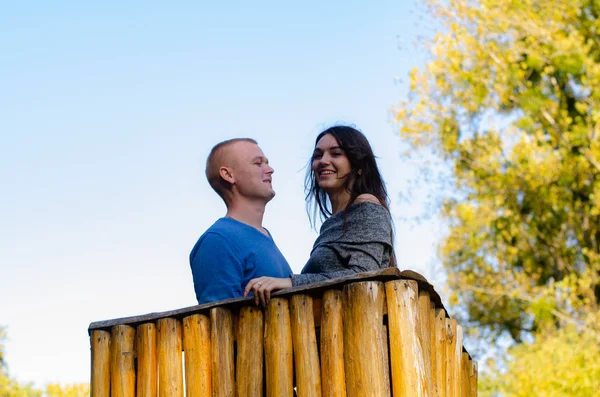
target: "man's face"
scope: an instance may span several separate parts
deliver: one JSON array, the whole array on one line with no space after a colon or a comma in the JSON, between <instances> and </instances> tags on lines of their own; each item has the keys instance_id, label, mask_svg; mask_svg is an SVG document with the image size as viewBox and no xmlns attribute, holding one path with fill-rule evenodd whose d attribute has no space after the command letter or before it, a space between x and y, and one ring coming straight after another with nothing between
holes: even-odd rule
<instances>
[{"instance_id":1,"label":"man's face","mask_svg":"<svg viewBox=\"0 0 600 397\"><path fill-rule=\"evenodd\" d=\"M232 159L232 171L235 178L235 184L238 191L242 196L249 198L257 198L264 199L267 203L275 196L275 192L272 187L272 176L274 169L268 165L268 160L258 145L250 142L242 141L234 144L231 151Z\"/></svg>"}]
</instances>

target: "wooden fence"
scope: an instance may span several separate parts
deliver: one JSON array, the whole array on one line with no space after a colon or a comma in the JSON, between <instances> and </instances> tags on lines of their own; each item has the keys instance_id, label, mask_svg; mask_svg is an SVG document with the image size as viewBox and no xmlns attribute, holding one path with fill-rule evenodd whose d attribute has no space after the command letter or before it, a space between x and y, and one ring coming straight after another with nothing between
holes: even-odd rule
<instances>
[{"instance_id":1,"label":"wooden fence","mask_svg":"<svg viewBox=\"0 0 600 397\"><path fill-rule=\"evenodd\" d=\"M89 325L92 358L91 397L149 397L162 396L185 397L308 396L388 397L419 396L468 397L477 396L477 365L463 347L463 330L446 312L438 295L427 281L416 273L392 268L295 288L274 294L266 309L256 307L251 298L236 298L167 312L96 322Z\"/></svg>"}]
</instances>

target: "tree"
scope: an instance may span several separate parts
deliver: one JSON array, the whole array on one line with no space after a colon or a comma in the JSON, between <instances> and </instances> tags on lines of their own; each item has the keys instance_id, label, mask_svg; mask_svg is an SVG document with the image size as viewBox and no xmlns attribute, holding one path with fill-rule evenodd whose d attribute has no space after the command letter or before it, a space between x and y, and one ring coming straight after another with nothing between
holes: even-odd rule
<instances>
[{"instance_id":1,"label":"tree","mask_svg":"<svg viewBox=\"0 0 600 397\"><path fill-rule=\"evenodd\" d=\"M412 70L409 99L393 108L401 136L409 145L408 157L429 153L442 165L444 186L439 197L441 217L447 222L449 233L440 246L440 256L456 301L466 314L467 325L477 326L492 342L502 335L509 335L517 343L538 332L567 324L590 330L598 337L597 311L600 300L600 90L600 1L596 0L427 0L431 15L443 26L443 31L427 42L432 58L424 68Z\"/></svg>"},{"instance_id":2,"label":"tree","mask_svg":"<svg viewBox=\"0 0 600 397\"><path fill-rule=\"evenodd\" d=\"M54 384L50 384L46 386L46 397L86 397L90 395L90 389L89 384L74 384L66 385Z\"/></svg>"},{"instance_id":3,"label":"tree","mask_svg":"<svg viewBox=\"0 0 600 397\"><path fill-rule=\"evenodd\" d=\"M484 397L489 396L514 396L518 397L541 396L555 397L580 396L596 396L600 387L600 355L598 351L596 337L593 333L586 330L579 330L573 326L567 326L543 336L541 334L535 342L517 345L509 350L511 356L507 371L495 371L495 374L485 376L480 383L480 395Z\"/></svg>"},{"instance_id":4,"label":"tree","mask_svg":"<svg viewBox=\"0 0 600 397\"><path fill-rule=\"evenodd\" d=\"M439 212L448 225L448 234L440 246L440 257L448 275L448 282L465 325L477 328L489 343L509 336L515 344L508 351L507 361L481 380L483 395L523 396L528 395L593 395L598 388L600 353L600 276L600 91L600 0L555 1L551 0L427 0L428 8L443 30L427 42L432 56L425 68L412 70L409 98L394 109L401 137L410 145L405 156L433 158L439 167L424 166L428 171L437 170L441 187L436 187Z\"/></svg>"}]
</instances>

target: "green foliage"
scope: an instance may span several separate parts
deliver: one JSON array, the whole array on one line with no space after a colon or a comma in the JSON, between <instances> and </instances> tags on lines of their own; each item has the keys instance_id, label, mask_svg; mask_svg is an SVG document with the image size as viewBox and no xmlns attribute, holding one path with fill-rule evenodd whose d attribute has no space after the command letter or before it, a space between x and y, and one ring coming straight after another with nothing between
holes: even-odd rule
<instances>
[{"instance_id":1,"label":"green foliage","mask_svg":"<svg viewBox=\"0 0 600 397\"><path fill-rule=\"evenodd\" d=\"M495 357L480 378L480 394L486 396L596 396L600 386L600 189L600 13L599 0L425 0L432 14L444 30L428 42L432 58L423 70L412 70L410 98L394 109L401 137L410 145L407 157L436 156L442 167L443 186L435 187L441 215L450 228L440 247L440 256L447 273L453 302L461 306L462 323L495 346L509 335L514 343L505 356Z\"/></svg>"},{"instance_id":2,"label":"green foliage","mask_svg":"<svg viewBox=\"0 0 600 397\"><path fill-rule=\"evenodd\" d=\"M426 0L430 11L444 29L427 44L431 51L431 59L425 68L412 70L410 98L394 109L401 137L410 145L409 157L433 153L448 170L445 189L438 189L441 214L449 226L449 232L439 249L455 299L462 307L466 325L479 327L492 342L502 335L510 335L518 344L528 335L540 336L554 328L570 324L592 328L597 324L587 324L588 314L597 311L600 298L600 93L600 2L596 0L577 0L566 2L550 0Z\"/></svg>"},{"instance_id":3,"label":"green foliage","mask_svg":"<svg viewBox=\"0 0 600 397\"><path fill-rule=\"evenodd\" d=\"M73 384L67 385L53 384L49 384L46 388L46 397L86 397L90 395L90 389L89 384Z\"/></svg>"},{"instance_id":4,"label":"green foliage","mask_svg":"<svg viewBox=\"0 0 600 397\"><path fill-rule=\"evenodd\" d=\"M508 362L508 370L491 375L483 376L480 382L480 395L484 397L502 396L509 397L527 397L531 396L548 397L565 397L569 396L588 397L597 396L600 389L600 352L596 333L583 329L577 329L573 326L567 326L539 338L533 343L526 343L516 346L509 350L511 358Z\"/></svg>"},{"instance_id":5,"label":"green foliage","mask_svg":"<svg viewBox=\"0 0 600 397\"><path fill-rule=\"evenodd\" d=\"M41 397L42 394L41 391L34 389L31 384L21 384L15 380L10 378L5 374L0 374L0 397Z\"/></svg>"}]
</instances>

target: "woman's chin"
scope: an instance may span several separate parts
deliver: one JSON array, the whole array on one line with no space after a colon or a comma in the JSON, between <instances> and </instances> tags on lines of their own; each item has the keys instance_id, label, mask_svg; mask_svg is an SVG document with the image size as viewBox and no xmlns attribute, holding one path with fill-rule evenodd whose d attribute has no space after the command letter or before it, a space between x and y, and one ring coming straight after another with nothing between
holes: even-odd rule
<instances>
[{"instance_id":1,"label":"woman's chin","mask_svg":"<svg viewBox=\"0 0 600 397\"><path fill-rule=\"evenodd\" d=\"M318 183L319 188L327 193L331 190L331 186L327 183L326 183L320 182L322 183Z\"/></svg>"},{"instance_id":2,"label":"woman's chin","mask_svg":"<svg viewBox=\"0 0 600 397\"><path fill-rule=\"evenodd\" d=\"M331 196L332 195L334 195L340 192L342 189L325 184L319 186L325 193Z\"/></svg>"}]
</instances>

